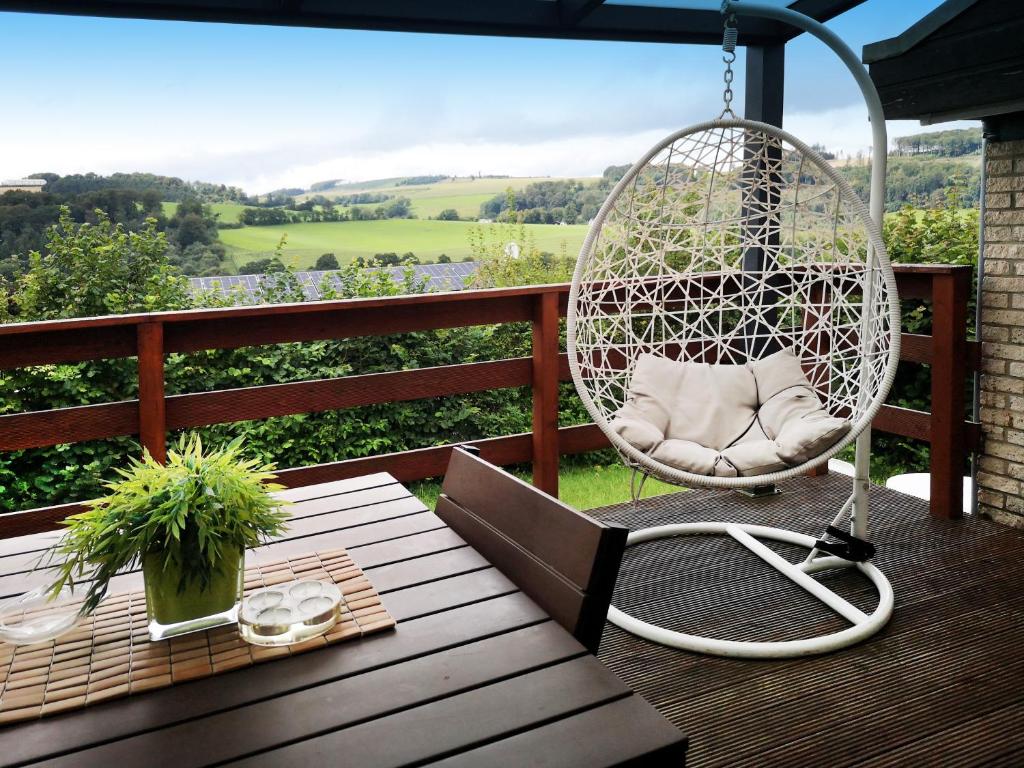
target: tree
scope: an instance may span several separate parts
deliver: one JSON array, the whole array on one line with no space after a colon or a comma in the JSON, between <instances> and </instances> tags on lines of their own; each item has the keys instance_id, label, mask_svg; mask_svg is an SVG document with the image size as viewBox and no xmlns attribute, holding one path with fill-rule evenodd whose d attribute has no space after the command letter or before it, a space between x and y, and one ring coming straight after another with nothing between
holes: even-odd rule
<instances>
[{"instance_id":1,"label":"tree","mask_svg":"<svg viewBox=\"0 0 1024 768\"><path fill-rule=\"evenodd\" d=\"M188 282L167 261L168 247L166 236L157 230L157 220L150 218L139 232L127 232L122 224L114 225L103 210L95 211L96 224L79 224L72 220L70 211L66 206L61 208L58 222L48 229L45 252L33 251L29 258L29 271L18 280L12 299L20 319L28 320L79 317L186 308L190 305Z\"/></svg>"},{"instance_id":2,"label":"tree","mask_svg":"<svg viewBox=\"0 0 1024 768\"><path fill-rule=\"evenodd\" d=\"M239 268L239 274L244 274L248 275L255 274L266 274L278 272L283 272L286 268L284 263L276 256L248 261Z\"/></svg>"},{"instance_id":3,"label":"tree","mask_svg":"<svg viewBox=\"0 0 1024 768\"><path fill-rule=\"evenodd\" d=\"M401 263L401 259L397 253L391 252L385 253L378 253L374 255L373 262L382 266L399 266Z\"/></svg>"},{"instance_id":4,"label":"tree","mask_svg":"<svg viewBox=\"0 0 1024 768\"><path fill-rule=\"evenodd\" d=\"M399 197L388 203L384 210L384 218L411 218L411 199L404 197Z\"/></svg>"},{"instance_id":5,"label":"tree","mask_svg":"<svg viewBox=\"0 0 1024 768\"><path fill-rule=\"evenodd\" d=\"M458 211L452 208L447 208L440 212L437 217L438 220L447 221L458 221L460 217L459 216Z\"/></svg>"},{"instance_id":6,"label":"tree","mask_svg":"<svg viewBox=\"0 0 1024 768\"><path fill-rule=\"evenodd\" d=\"M447 254L442 254L438 257L437 262L439 264L446 264L451 263L451 259Z\"/></svg>"},{"instance_id":7,"label":"tree","mask_svg":"<svg viewBox=\"0 0 1024 768\"><path fill-rule=\"evenodd\" d=\"M324 253L316 261L313 269L318 271L337 270L341 267L336 257L333 253Z\"/></svg>"}]
</instances>

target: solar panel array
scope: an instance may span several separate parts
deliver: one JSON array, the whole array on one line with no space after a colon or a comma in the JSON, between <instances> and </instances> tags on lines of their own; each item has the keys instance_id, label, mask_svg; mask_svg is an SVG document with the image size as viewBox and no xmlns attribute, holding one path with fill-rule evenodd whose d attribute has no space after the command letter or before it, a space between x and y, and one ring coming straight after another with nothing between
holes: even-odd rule
<instances>
[{"instance_id":1,"label":"solar panel array","mask_svg":"<svg viewBox=\"0 0 1024 768\"><path fill-rule=\"evenodd\" d=\"M275 275L256 274L252 275L232 275L189 278L190 288L194 294L202 292L215 293L235 298L237 303L259 303L263 294L263 283L274 279ZM466 287L480 267L475 261L444 264L425 264L412 266L414 282L423 283L425 292L459 291ZM340 288L341 280L339 271L303 271L295 273L306 300L313 301L322 299L320 287L326 280ZM396 285L402 285L405 281L406 267L386 267Z\"/></svg>"}]
</instances>

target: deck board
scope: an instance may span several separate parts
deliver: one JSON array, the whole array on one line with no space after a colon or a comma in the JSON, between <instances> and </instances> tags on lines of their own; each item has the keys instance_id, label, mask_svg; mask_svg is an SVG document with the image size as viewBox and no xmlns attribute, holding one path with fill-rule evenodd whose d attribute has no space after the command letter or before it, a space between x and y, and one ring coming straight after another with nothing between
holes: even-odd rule
<instances>
[{"instance_id":1,"label":"deck board","mask_svg":"<svg viewBox=\"0 0 1024 768\"><path fill-rule=\"evenodd\" d=\"M880 549L875 561L892 582L897 602L893 618L878 635L857 646L820 657L774 661L720 659L657 646L608 624L599 657L623 680L690 736L688 766L778 766L1017 765L1024 756L1024 533L983 520L946 521L930 517L925 502L882 488L872 491L872 539ZM847 624L727 537L691 537L645 543L627 550L614 601L623 610L674 629L736 640L789 640L844 628ZM637 528L668 523L725 520L783 526L815 536L849 493L850 478L834 475L790 481L781 496L754 501L726 491L693 491L595 510L595 516ZM843 572L818 577L862 610L873 611L876 596L870 584L857 573ZM799 549L771 544L794 560Z\"/></svg>"}]
</instances>

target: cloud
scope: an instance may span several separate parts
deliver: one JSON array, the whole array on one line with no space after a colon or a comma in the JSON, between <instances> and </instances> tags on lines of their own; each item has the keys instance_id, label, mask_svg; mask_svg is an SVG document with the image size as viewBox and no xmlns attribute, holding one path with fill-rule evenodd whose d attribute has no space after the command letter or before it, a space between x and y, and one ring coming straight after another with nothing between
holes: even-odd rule
<instances>
[{"instance_id":1,"label":"cloud","mask_svg":"<svg viewBox=\"0 0 1024 768\"><path fill-rule=\"evenodd\" d=\"M694 93L687 99L637 100L629 109L613 98L589 100L592 106L583 109L577 99L559 109L534 110L511 103L473 112L463 103L434 98L428 110L420 101L405 105L400 116L396 103L378 105L362 114L357 108L330 121L307 121L298 116L268 120L252 129L228 119L198 125L174 121L146 132L132 132L129 126L112 137L95 126L44 122L31 132L0 125L0 175L11 176L46 170L60 173L129 171L138 170L237 185L252 193L285 187L307 187L315 181L336 178L356 181L394 176L441 173L463 176L478 173L520 176L595 176L609 165L633 162L658 140L689 123L709 119L709 95ZM870 126L862 104L839 108L786 114L785 128L809 144L818 143L849 156L868 151L871 140ZM913 121L889 121L889 138L925 130ZM973 125L962 121L941 128Z\"/></svg>"}]
</instances>

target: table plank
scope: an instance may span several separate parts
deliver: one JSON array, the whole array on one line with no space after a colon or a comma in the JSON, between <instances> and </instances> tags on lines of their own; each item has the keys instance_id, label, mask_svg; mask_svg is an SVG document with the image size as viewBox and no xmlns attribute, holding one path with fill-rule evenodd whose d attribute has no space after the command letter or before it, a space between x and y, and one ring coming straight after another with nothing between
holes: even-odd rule
<instances>
[{"instance_id":1,"label":"table plank","mask_svg":"<svg viewBox=\"0 0 1024 768\"><path fill-rule=\"evenodd\" d=\"M367 523L394 517L393 503L400 501L415 502L414 506L421 511L427 510L426 506L401 485L392 484L343 494L323 497L301 502L285 507L292 520L305 519L333 512L350 511L353 515L358 513L364 516Z\"/></svg>"},{"instance_id":2,"label":"table plank","mask_svg":"<svg viewBox=\"0 0 1024 768\"><path fill-rule=\"evenodd\" d=\"M366 567L365 571L380 594L384 595L392 590L430 581L439 578L464 574L492 567L480 554L466 545L455 549L446 549L436 553L424 555L410 560L405 560L383 565Z\"/></svg>"},{"instance_id":3,"label":"table plank","mask_svg":"<svg viewBox=\"0 0 1024 768\"><path fill-rule=\"evenodd\" d=\"M497 569L492 567L487 569L427 583L390 592L381 597L385 606L397 621L405 621L471 603L517 592L519 588Z\"/></svg>"},{"instance_id":4,"label":"table plank","mask_svg":"<svg viewBox=\"0 0 1024 768\"><path fill-rule=\"evenodd\" d=\"M378 635L293 657L283 658L255 668L243 669L132 697L110 701L94 707L0 730L0 754L8 765L17 765L220 712L242 705L320 685L485 638L548 621L547 615L523 594L517 593L418 618L400 625L394 633Z\"/></svg>"},{"instance_id":5,"label":"table plank","mask_svg":"<svg viewBox=\"0 0 1024 768\"><path fill-rule=\"evenodd\" d=\"M613 702L430 764L431 768L538 768L545 766L552 768L608 768L622 764L652 766L683 766L688 739L640 696L633 695Z\"/></svg>"},{"instance_id":6,"label":"table plank","mask_svg":"<svg viewBox=\"0 0 1024 768\"><path fill-rule=\"evenodd\" d=\"M290 766L333 765L342 755L346 764L357 766L372 765L376 768L395 768L480 745L576 712L632 695L630 690L594 657L589 655L406 710L235 762L230 765L282 767Z\"/></svg>"},{"instance_id":7,"label":"table plank","mask_svg":"<svg viewBox=\"0 0 1024 768\"><path fill-rule=\"evenodd\" d=\"M400 485L396 479L388 473L382 472L356 477L316 484L285 489L276 494L287 501L297 502L329 496L339 495L374 487L396 484Z\"/></svg>"},{"instance_id":8,"label":"table plank","mask_svg":"<svg viewBox=\"0 0 1024 768\"><path fill-rule=\"evenodd\" d=\"M49 761L44 765L83 768L129 765L141 755L159 755L162 764L185 768L241 758L473 689L503 677L523 674L586 655L586 649L551 621L337 681L160 730L128 738Z\"/></svg>"}]
</instances>

